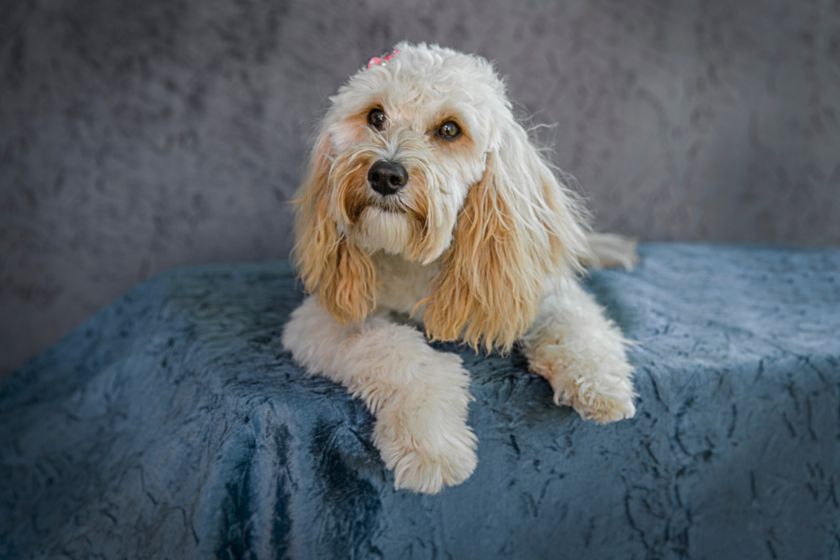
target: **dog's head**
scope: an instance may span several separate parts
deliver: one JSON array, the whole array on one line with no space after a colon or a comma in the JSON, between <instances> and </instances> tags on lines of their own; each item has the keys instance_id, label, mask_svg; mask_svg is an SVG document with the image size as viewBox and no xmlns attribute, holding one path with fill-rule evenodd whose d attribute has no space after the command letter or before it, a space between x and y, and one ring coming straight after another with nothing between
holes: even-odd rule
<instances>
[{"instance_id":1,"label":"dog's head","mask_svg":"<svg viewBox=\"0 0 840 560\"><path fill-rule=\"evenodd\" d=\"M575 270L585 249L584 222L572 196L530 142L526 130L514 119L503 83L487 60L440 47L402 43L385 59L375 58L334 95L314 147L308 174L298 193L295 258L304 285L340 322L361 321L375 307L375 271L370 255L382 250L426 265L438 261L441 270L421 308L427 335L435 339L468 341L471 345L508 349L533 320L547 274Z\"/></svg>"}]
</instances>

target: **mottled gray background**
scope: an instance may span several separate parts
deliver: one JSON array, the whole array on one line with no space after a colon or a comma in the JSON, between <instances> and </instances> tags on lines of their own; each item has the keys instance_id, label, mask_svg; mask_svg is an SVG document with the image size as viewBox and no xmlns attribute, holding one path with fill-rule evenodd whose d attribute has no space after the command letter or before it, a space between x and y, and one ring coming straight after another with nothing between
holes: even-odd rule
<instances>
[{"instance_id":1,"label":"mottled gray background","mask_svg":"<svg viewBox=\"0 0 840 560\"><path fill-rule=\"evenodd\" d=\"M489 56L509 79L511 94L535 121L558 124L546 137L553 143L555 162L578 177L600 227L654 240L698 240L821 245L840 244L840 0L806 1L524 1L482 0L391 3L382 0L337 2L257 0L148 0L141 2L104 0L0 1L0 370L14 367L143 278L175 265L282 258L291 247L288 199L299 177L309 137L329 94L368 59L403 39L436 42Z\"/></svg>"}]
</instances>

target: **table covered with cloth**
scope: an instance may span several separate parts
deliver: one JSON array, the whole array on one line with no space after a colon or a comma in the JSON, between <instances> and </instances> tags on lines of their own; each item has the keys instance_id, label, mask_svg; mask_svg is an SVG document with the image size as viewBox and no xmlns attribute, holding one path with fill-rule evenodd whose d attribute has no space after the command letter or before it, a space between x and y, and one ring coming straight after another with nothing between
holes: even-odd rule
<instances>
[{"instance_id":1,"label":"table covered with cloth","mask_svg":"<svg viewBox=\"0 0 840 560\"><path fill-rule=\"evenodd\" d=\"M840 250L794 250L678 244L646 244L635 271L594 270L584 282L630 339L638 398L636 418L603 427L584 421L569 408L554 406L549 384L529 371L522 353L478 354L455 344L434 344L439 349L460 353L471 376L470 424L478 437L478 468L468 481L434 496L397 491L372 442L372 418L363 405L330 380L306 375L280 343L283 324L304 296L290 266L284 262L174 269L139 285L21 369L0 380L0 558L450 558L455 559L538 558L840 558Z\"/></svg>"}]
</instances>

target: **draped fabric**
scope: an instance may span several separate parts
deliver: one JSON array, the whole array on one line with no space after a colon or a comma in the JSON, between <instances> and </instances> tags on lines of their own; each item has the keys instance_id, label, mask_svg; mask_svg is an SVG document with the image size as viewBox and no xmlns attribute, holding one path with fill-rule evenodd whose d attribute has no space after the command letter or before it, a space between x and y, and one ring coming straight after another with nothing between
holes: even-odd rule
<instances>
[{"instance_id":1,"label":"draped fabric","mask_svg":"<svg viewBox=\"0 0 840 560\"><path fill-rule=\"evenodd\" d=\"M840 250L803 251L651 243L641 247L642 262L635 272L594 271L585 283L636 345L631 352L639 398L636 418L604 427L585 422L569 408L553 406L548 383L531 373L518 350L507 356L478 354L453 344L436 345L440 350L459 352L471 374L470 422L479 438L477 471L466 482L432 497L396 490L372 443L372 418L361 403L331 381L306 375L279 343L283 324L304 295L287 262L176 269L143 283L83 324L64 340L0 382L0 557L147 558L627 558L838 558L840 548Z\"/></svg>"}]
</instances>

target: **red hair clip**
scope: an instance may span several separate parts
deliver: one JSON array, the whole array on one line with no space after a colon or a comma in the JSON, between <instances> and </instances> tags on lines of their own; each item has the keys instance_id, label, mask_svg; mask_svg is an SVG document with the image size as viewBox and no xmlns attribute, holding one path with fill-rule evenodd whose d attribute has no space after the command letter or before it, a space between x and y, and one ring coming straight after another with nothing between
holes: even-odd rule
<instances>
[{"instance_id":1,"label":"red hair clip","mask_svg":"<svg viewBox=\"0 0 840 560\"><path fill-rule=\"evenodd\" d=\"M373 57L369 60L367 64L367 68L370 68L375 65L384 65L395 57L399 52L397 49L395 49L389 53L384 54L380 57Z\"/></svg>"}]
</instances>

